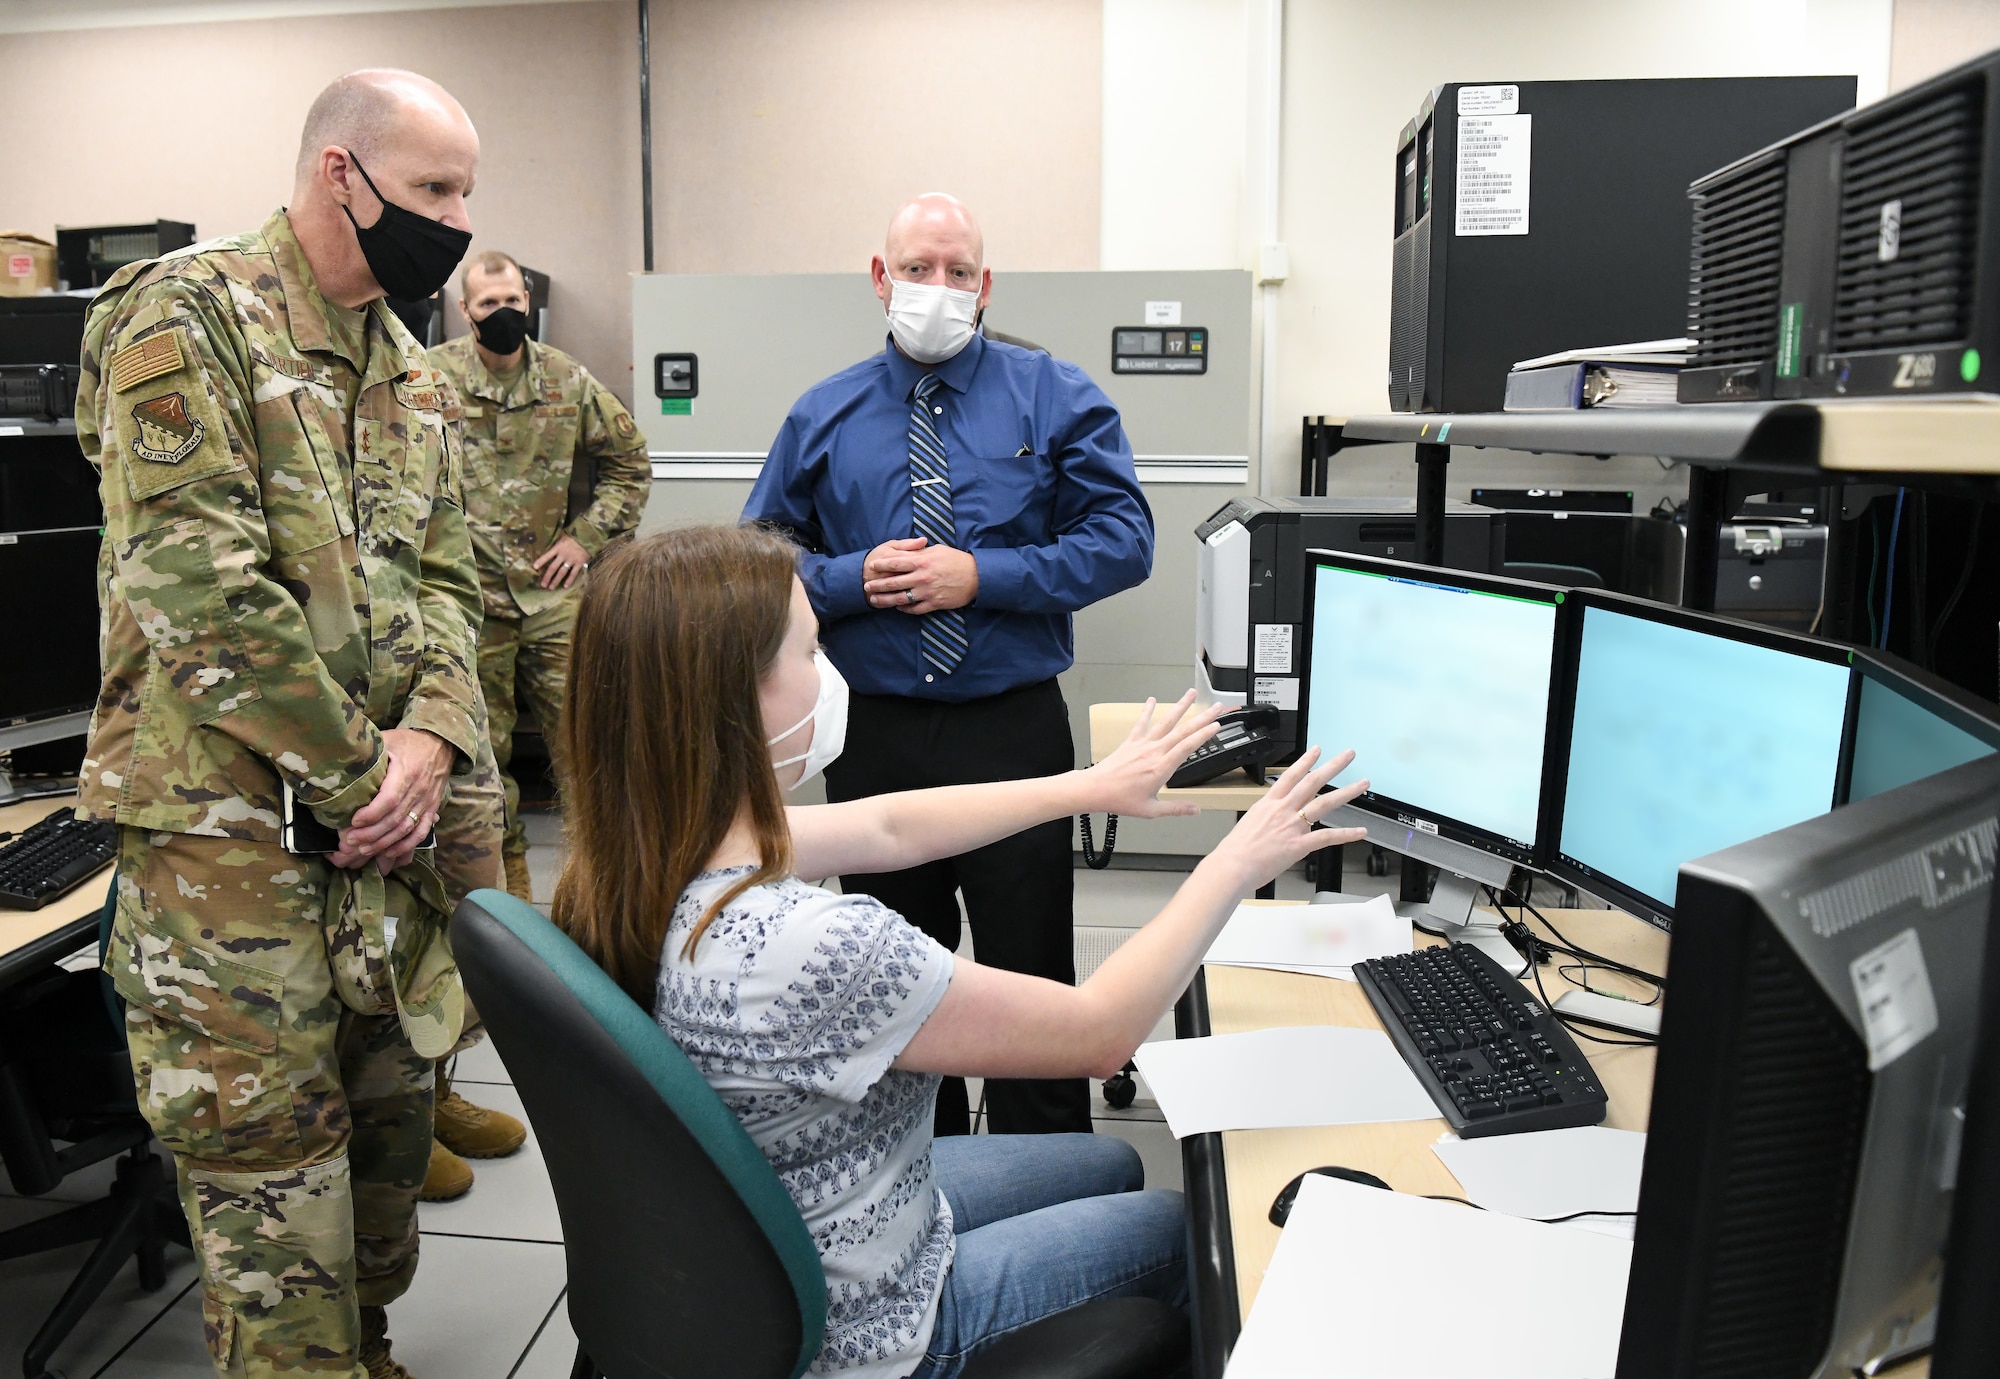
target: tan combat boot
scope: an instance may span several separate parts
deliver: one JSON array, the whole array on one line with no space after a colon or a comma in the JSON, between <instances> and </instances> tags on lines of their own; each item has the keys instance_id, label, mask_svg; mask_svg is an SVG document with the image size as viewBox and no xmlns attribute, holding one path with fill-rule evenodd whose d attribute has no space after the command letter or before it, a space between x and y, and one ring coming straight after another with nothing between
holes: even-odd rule
<instances>
[{"instance_id":1,"label":"tan combat boot","mask_svg":"<svg viewBox=\"0 0 2000 1379\"><path fill-rule=\"evenodd\" d=\"M521 1121L507 1114L477 1106L452 1089L449 1068L440 1063L434 1107L434 1133L436 1141L449 1151L466 1158L485 1159L503 1157L518 1151L525 1142L526 1129Z\"/></svg>"},{"instance_id":2,"label":"tan combat boot","mask_svg":"<svg viewBox=\"0 0 2000 1379\"><path fill-rule=\"evenodd\" d=\"M420 1192L420 1200L427 1202L442 1202L454 1200L469 1192L474 1182L474 1173L470 1166L460 1157L434 1139L431 1147L428 1167Z\"/></svg>"},{"instance_id":3,"label":"tan combat boot","mask_svg":"<svg viewBox=\"0 0 2000 1379\"><path fill-rule=\"evenodd\" d=\"M391 1343L387 1336L386 1308L364 1306L359 1309L362 1329L362 1339L359 1357L369 1379L415 1379L408 1370L391 1356Z\"/></svg>"},{"instance_id":4,"label":"tan combat boot","mask_svg":"<svg viewBox=\"0 0 2000 1379\"><path fill-rule=\"evenodd\" d=\"M529 903L533 900L530 874L524 853L505 852L503 856L506 890L511 894Z\"/></svg>"}]
</instances>

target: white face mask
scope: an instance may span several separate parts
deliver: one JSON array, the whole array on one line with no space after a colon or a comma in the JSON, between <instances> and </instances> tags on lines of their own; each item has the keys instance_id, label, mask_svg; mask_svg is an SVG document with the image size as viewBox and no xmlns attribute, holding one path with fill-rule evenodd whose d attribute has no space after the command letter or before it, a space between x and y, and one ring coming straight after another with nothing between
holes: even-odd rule
<instances>
[{"instance_id":1,"label":"white face mask","mask_svg":"<svg viewBox=\"0 0 2000 1379\"><path fill-rule=\"evenodd\" d=\"M888 313L893 339L906 355L919 363L936 364L954 356L970 342L976 325L979 292L959 290L936 284L920 284L894 279Z\"/></svg>"},{"instance_id":2,"label":"white face mask","mask_svg":"<svg viewBox=\"0 0 2000 1379\"><path fill-rule=\"evenodd\" d=\"M796 724L767 740L767 745L774 745L795 733L809 722L814 725L807 751L773 762L774 770L802 762L806 763L798 780L785 789L795 790L821 771L842 753L848 718L849 688L844 678L822 650L815 650L814 658L819 677L819 688L814 708Z\"/></svg>"}]
</instances>

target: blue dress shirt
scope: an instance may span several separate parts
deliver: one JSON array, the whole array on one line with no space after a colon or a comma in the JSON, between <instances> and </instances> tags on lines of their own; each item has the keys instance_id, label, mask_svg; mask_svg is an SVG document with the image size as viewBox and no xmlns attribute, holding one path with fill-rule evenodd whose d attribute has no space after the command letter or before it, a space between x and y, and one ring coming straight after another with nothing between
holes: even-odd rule
<instances>
[{"instance_id":1,"label":"blue dress shirt","mask_svg":"<svg viewBox=\"0 0 2000 1379\"><path fill-rule=\"evenodd\" d=\"M856 692L964 702L1049 679L1073 664L1071 613L1141 582L1150 574L1154 528L1115 405L1076 365L976 335L961 352L934 368L946 386L932 398L949 465L957 545L977 561L978 589L965 613L970 651L951 675L937 674L922 661L921 615L871 608L863 591L862 563L875 546L914 534L907 440L913 391L924 370L890 344L881 353L813 386L794 405L769 452L742 517L787 527L806 552L799 568L830 657Z\"/></svg>"}]
</instances>

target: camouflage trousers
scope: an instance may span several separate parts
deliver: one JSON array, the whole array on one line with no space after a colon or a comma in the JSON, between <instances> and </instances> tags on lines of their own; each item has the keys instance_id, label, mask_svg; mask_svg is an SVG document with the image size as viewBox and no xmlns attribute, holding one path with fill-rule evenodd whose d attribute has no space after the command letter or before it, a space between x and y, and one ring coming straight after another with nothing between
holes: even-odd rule
<instances>
[{"instance_id":1,"label":"camouflage trousers","mask_svg":"<svg viewBox=\"0 0 2000 1379\"><path fill-rule=\"evenodd\" d=\"M543 611L512 619L488 612L482 625L478 655L478 672L487 712L492 747L505 792L505 854L525 855L528 846L520 816L520 788L510 769L515 728L523 708L533 715L553 753L556 745L571 651L571 630L580 596L580 583L560 603Z\"/></svg>"},{"instance_id":2,"label":"camouflage trousers","mask_svg":"<svg viewBox=\"0 0 2000 1379\"><path fill-rule=\"evenodd\" d=\"M414 1053L396 1015L357 1015L337 996L321 921L330 868L323 860L287 855L279 845L122 829L116 923L107 968L127 1001L127 1038L141 1110L175 1161L182 1203L201 1266L205 1335L219 1374L226 1376L306 1375L361 1379L359 1306L385 1305L408 1290L418 1261L417 1196L427 1168L432 1134L433 1062ZM170 1014L146 1008L165 990L176 996Z\"/></svg>"},{"instance_id":3,"label":"camouflage trousers","mask_svg":"<svg viewBox=\"0 0 2000 1379\"><path fill-rule=\"evenodd\" d=\"M182 1202L202 1266L205 1334L220 1375L362 1377L358 1307L385 1305L408 1289L418 1262L417 1200L432 1146L433 1063L413 1051L396 1017L356 1014L336 996L320 919L331 868L321 859L292 856L276 845L122 829L112 969L127 999L127 1035L141 1109L175 1159ZM498 885L502 795L492 754L484 745L473 769L452 779L437 827L436 867L454 904L472 889ZM149 994L117 970L143 939L155 983L194 947L232 977L226 996L173 1018L134 1005ZM469 1006L460 1052L481 1037Z\"/></svg>"}]
</instances>

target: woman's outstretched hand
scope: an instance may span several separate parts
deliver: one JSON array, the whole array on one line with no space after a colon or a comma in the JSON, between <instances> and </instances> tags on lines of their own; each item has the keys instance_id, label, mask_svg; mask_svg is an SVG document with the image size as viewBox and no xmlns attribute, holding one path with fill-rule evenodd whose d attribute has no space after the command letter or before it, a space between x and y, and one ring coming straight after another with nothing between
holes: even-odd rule
<instances>
[{"instance_id":1,"label":"woman's outstretched hand","mask_svg":"<svg viewBox=\"0 0 2000 1379\"><path fill-rule=\"evenodd\" d=\"M1323 795L1320 790L1351 763L1355 755L1350 749L1319 765L1320 749L1312 746L1284 772L1264 798L1245 814L1210 857L1237 870L1240 888L1246 891L1273 879L1315 850L1362 840L1368 835L1363 828L1313 829L1313 825L1327 814L1348 803L1369 788L1365 778Z\"/></svg>"},{"instance_id":2,"label":"woman's outstretched hand","mask_svg":"<svg viewBox=\"0 0 2000 1379\"><path fill-rule=\"evenodd\" d=\"M1198 805L1160 802L1155 796L1192 750L1216 735L1215 720L1227 711L1227 705L1212 705L1191 712L1196 692L1189 690L1172 707L1162 708L1150 698L1125 742L1105 759L1081 773L1088 790L1090 813L1099 811L1143 818L1197 815Z\"/></svg>"}]
</instances>

